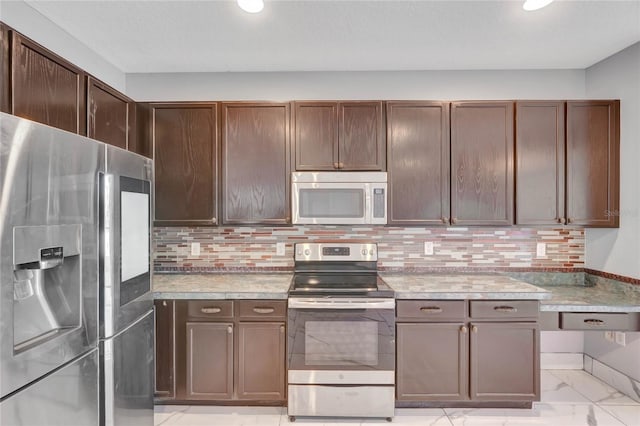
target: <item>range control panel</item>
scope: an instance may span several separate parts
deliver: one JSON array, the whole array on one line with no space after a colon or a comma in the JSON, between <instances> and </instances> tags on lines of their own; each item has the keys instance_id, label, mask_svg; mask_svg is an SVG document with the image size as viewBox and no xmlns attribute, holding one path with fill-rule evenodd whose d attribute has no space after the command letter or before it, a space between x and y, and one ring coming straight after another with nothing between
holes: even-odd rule
<instances>
[{"instance_id":1,"label":"range control panel","mask_svg":"<svg viewBox=\"0 0 640 426\"><path fill-rule=\"evenodd\" d=\"M295 245L295 261L377 261L378 256L377 251L377 244L373 243L301 243Z\"/></svg>"}]
</instances>

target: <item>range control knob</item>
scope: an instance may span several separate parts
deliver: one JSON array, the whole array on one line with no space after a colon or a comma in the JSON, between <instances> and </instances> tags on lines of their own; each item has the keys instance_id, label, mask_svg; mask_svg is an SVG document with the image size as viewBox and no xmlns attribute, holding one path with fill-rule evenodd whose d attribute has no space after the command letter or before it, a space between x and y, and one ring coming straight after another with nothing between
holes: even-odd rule
<instances>
[{"instance_id":1,"label":"range control knob","mask_svg":"<svg viewBox=\"0 0 640 426\"><path fill-rule=\"evenodd\" d=\"M304 251L304 255L307 256L309 256L311 252L309 249L305 249Z\"/></svg>"},{"instance_id":2,"label":"range control knob","mask_svg":"<svg viewBox=\"0 0 640 426\"><path fill-rule=\"evenodd\" d=\"M362 253L363 256L366 256L368 252L367 249L362 249L361 253Z\"/></svg>"},{"instance_id":3,"label":"range control knob","mask_svg":"<svg viewBox=\"0 0 640 426\"><path fill-rule=\"evenodd\" d=\"M369 249L369 253L372 257L374 255L374 251L372 248L370 251Z\"/></svg>"}]
</instances>

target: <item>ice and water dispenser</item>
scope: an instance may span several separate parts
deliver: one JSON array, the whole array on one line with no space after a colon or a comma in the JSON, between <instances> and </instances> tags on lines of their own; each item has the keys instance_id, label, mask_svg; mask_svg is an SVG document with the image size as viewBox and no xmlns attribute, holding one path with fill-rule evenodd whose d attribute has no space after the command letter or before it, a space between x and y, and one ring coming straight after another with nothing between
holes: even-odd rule
<instances>
[{"instance_id":1,"label":"ice and water dispenser","mask_svg":"<svg viewBox=\"0 0 640 426\"><path fill-rule=\"evenodd\" d=\"M19 352L29 349L67 332L80 328L82 324L82 313L81 286L82 282L81 257L82 225L56 225L54 226L22 226L14 228L14 280L13 321L14 351Z\"/></svg>"}]
</instances>

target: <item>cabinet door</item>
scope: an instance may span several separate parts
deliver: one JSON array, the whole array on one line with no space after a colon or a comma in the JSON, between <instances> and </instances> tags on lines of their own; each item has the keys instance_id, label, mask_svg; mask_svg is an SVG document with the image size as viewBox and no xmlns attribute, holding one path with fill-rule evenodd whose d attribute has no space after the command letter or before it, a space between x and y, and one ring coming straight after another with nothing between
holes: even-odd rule
<instances>
[{"instance_id":1,"label":"cabinet door","mask_svg":"<svg viewBox=\"0 0 640 426\"><path fill-rule=\"evenodd\" d=\"M129 139L130 117L134 110L134 102L122 94L105 84L91 77L88 77L87 96L88 101L87 122L87 136L94 139L125 149L129 149Z\"/></svg>"},{"instance_id":2,"label":"cabinet door","mask_svg":"<svg viewBox=\"0 0 640 426\"><path fill-rule=\"evenodd\" d=\"M539 329L537 323L506 323L471 323L470 356L470 377L471 399L481 401L504 401L539 400L540 392Z\"/></svg>"},{"instance_id":3,"label":"cabinet door","mask_svg":"<svg viewBox=\"0 0 640 426\"><path fill-rule=\"evenodd\" d=\"M339 169L344 170L369 170L382 171L386 170L385 145L383 102L353 102L342 102L338 104L339 124Z\"/></svg>"},{"instance_id":4,"label":"cabinet door","mask_svg":"<svg viewBox=\"0 0 640 426\"><path fill-rule=\"evenodd\" d=\"M567 102L567 222L573 225L601 227L619 227L619 101L601 101L575 101Z\"/></svg>"},{"instance_id":5,"label":"cabinet door","mask_svg":"<svg viewBox=\"0 0 640 426\"><path fill-rule=\"evenodd\" d=\"M449 186L450 178L449 107L447 103L431 102L388 102L387 107L387 152L389 191L388 209L389 213L388 223L396 225L445 225L449 223L450 201L450 193Z\"/></svg>"},{"instance_id":6,"label":"cabinet door","mask_svg":"<svg viewBox=\"0 0 640 426\"><path fill-rule=\"evenodd\" d=\"M406 324L397 324L397 399L407 401L468 400L468 338L467 327L461 323L408 323Z\"/></svg>"},{"instance_id":7,"label":"cabinet door","mask_svg":"<svg viewBox=\"0 0 640 426\"><path fill-rule=\"evenodd\" d=\"M0 22L0 112L11 113L11 80L10 57L10 33L8 27Z\"/></svg>"},{"instance_id":8,"label":"cabinet door","mask_svg":"<svg viewBox=\"0 0 640 426\"><path fill-rule=\"evenodd\" d=\"M232 399L233 392L233 323L186 322L187 355L186 388L186 399L205 399L209 400Z\"/></svg>"},{"instance_id":9,"label":"cabinet door","mask_svg":"<svg viewBox=\"0 0 640 426\"><path fill-rule=\"evenodd\" d=\"M12 53L12 92L13 114L25 118L52 126L64 130L84 135L86 126L85 113L85 88L84 73L78 68L35 43L14 32L12 38L13 42Z\"/></svg>"},{"instance_id":10,"label":"cabinet door","mask_svg":"<svg viewBox=\"0 0 640 426\"><path fill-rule=\"evenodd\" d=\"M338 153L337 102L294 102L294 117L293 121L295 142L295 168L300 171L309 170L331 170L338 169L339 162Z\"/></svg>"},{"instance_id":11,"label":"cabinet door","mask_svg":"<svg viewBox=\"0 0 640 426\"><path fill-rule=\"evenodd\" d=\"M512 225L513 218L513 103L505 101L494 102L452 102L451 120L451 222L456 225Z\"/></svg>"},{"instance_id":12,"label":"cabinet door","mask_svg":"<svg viewBox=\"0 0 640 426\"><path fill-rule=\"evenodd\" d=\"M223 105L222 132L222 198L223 224L285 224L290 222L290 212L289 195L290 191L289 136L289 103L228 103Z\"/></svg>"},{"instance_id":13,"label":"cabinet door","mask_svg":"<svg viewBox=\"0 0 640 426\"><path fill-rule=\"evenodd\" d=\"M133 106L134 112L130 111L129 118L132 122L130 126L130 130L128 144L128 149L131 151L149 158L153 158L153 139L152 135L153 131L152 126L152 109L149 103L139 103L135 102Z\"/></svg>"},{"instance_id":14,"label":"cabinet door","mask_svg":"<svg viewBox=\"0 0 640 426\"><path fill-rule=\"evenodd\" d=\"M285 363L286 359L285 352L285 324L281 322L240 322L238 328L238 350L237 395L238 399L263 400L285 400Z\"/></svg>"},{"instance_id":15,"label":"cabinet door","mask_svg":"<svg viewBox=\"0 0 640 426\"><path fill-rule=\"evenodd\" d=\"M516 213L516 225L555 225L565 223L564 200L565 152L564 101L526 101L516 103L516 163L515 167L516 195L515 207Z\"/></svg>"},{"instance_id":16,"label":"cabinet door","mask_svg":"<svg viewBox=\"0 0 640 426\"><path fill-rule=\"evenodd\" d=\"M213 225L217 223L217 199L216 195L217 181L217 104L186 104L153 104L153 135L155 178L155 224L172 226L199 225Z\"/></svg>"},{"instance_id":17,"label":"cabinet door","mask_svg":"<svg viewBox=\"0 0 640 426\"><path fill-rule=\"evenodd\" d=\"M174 339L175 309L175 305L173 300L154 300L155 312L155 390L154 394L156 398L171 399L175 397L175 366L174 362L175 358L174 353L175 343Z\"/></svg>"}]
</instances>

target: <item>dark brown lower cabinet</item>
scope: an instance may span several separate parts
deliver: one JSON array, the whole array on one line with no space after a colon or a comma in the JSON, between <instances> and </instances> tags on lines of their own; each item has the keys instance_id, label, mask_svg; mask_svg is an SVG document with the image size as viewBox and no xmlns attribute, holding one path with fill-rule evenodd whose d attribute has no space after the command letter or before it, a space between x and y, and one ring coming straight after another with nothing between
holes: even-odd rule
<instances>
[{"instance_id":1,"label":"dark brown lower cabinet","mask_svg":"<svg viewBox=\"0 0 640 426\"><path fill-rule=\"evenodd\" d=\"M426 301L398 300L397 337L397 373L396 396L400 405L408 403L426 406L456 405L467 406L487 404L491 406L524 406L540 399L540 382L538 305L536 301Z\"/></svg>"},{"instance_id":2,"label":"dark brown lower cabinet","mask_svg":"<svg viewBox=\"0 0 640 426\"><path fill-rule=\"evenodd\" d=\"M506 323L472 323L470 337L471 368L470 393L472 399L480 401L525 400L536 400L539 395L539 329L537 323Z\"/></svg>"},{"instance_id":3,"label":"dark brown lower cabinet","mask_svg":"<svg viewBox=\"0 0 640 426\"><path fill-rule=\"evenodd\" d=\"M186 329L187 346L186 351L186 399L211 399L218 400L231 399L233 395L233 323L187 322Z\"/></svg>"},{"instance_id":4,"label":"dark brown lower cabinet","mask_svg":"<svg viewBox=\"0 0 640 426\"><path fill-rule=\"evenodd\" d=\"M463 323L410 323L397 325L397 400L426 400L441 401L464 400L468 399L468 357L469 347L467 329Z\"/></svg>"},{"instance_id":5,"label":"dark brown lower cabinet","mask_svg":"<svg viewBox=\"0 0 640 426\"><path fill-rule=\"evenodd\" d=\"M177 300L166 302L175 305L174 323L168 322L165 302L156 300L156 403L179 403L193 401L215 404L270 405L283 405L286 400L286 301L274 300ZM167 355L170 344L160 343L168 340L171 335L176 348ZM170 377L167 370L175 371L175 375Z\"/></svg>"},{"instance_id":6,"label":"dark brown lower cabinet","mask_svg":"<svg viewBox=\"0 0 640 426\"><path fill-rule=\"evenodd\" d=\"M238 399L261 400L283 400L285 396L285 328L285 324L281 322L240 322L238 328L238 357L237 380L237 395Z\"/></svg>"},{"instance_id":7,"label":"dark brown lower cabinet","mask_svg":"<svg viewBox=\"0 0 640 426\"><path fill-rule=\"evenodd\" d=\"M173 399L175 396L175 371L174 340L175 304L173 300L157 300L154 302L155 308L155 366L156 372L154 397L161 399Z\"/></svg>"}]
</instances>

